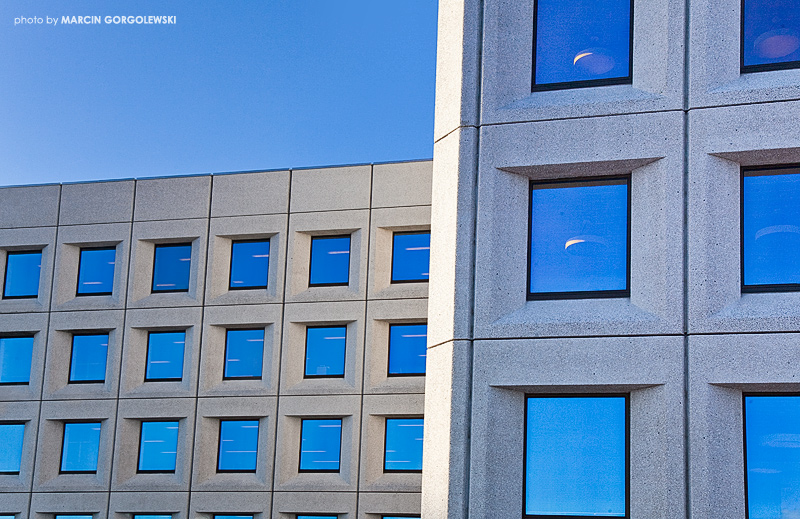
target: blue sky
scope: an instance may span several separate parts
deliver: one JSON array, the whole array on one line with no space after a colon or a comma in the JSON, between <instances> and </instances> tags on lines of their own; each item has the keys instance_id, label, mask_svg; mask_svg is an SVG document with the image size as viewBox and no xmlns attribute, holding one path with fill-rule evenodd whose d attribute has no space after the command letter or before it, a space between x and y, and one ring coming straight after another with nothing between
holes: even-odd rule
<instances>
[{"instance_id":1,"label":"blue sky","mask_svg":"<svg viewBox=\"0 0 800 519\"><path fill-rule=\"evenodd\" d=\"M112 2L91 0L2 0L0 10L0 185L267 169L431 158L432 148L437 0L177 0ZM62 16L175 15L175 25L62 24ZM43 24L14 23L16 18L42 17ZM47 24L47 17L58 19L58 25Z\"/></svg>"}]
</instances>

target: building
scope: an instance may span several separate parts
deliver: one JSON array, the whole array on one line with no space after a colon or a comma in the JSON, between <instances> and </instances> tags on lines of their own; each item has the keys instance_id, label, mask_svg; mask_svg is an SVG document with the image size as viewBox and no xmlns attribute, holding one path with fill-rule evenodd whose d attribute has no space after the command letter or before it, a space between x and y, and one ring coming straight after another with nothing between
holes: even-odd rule
<instances>
[{"instance_id":1,"label":"building","mask_svg":"<svg viewBox=\"0 0 800 519\"><path fill-rule=\"evenodd\" d=\"M425 334L429 230L431 162L427 161L308 170L278 171L4 188L0 189L0 261L4 283L0 309L0 469L0 516L52 519L57 516L130 519L134 516L281 518L332 516L368 519L419 514L423 417Z\"/></svg>"}]
</instances>

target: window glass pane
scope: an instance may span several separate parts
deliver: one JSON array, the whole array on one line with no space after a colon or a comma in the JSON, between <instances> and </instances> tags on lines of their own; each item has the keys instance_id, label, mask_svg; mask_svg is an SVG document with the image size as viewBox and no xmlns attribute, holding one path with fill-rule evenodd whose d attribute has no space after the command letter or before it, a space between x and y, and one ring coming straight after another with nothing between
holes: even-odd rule
<instances>
[{"instance_id":1,"label":"window glass pane","mask_svg":"<svg viewBox=\"0 0 800 519\"><path fill-rule=\"evenodd\" d=\"M135 514L132 519L171 519L173 515L169 514Z\"/></svg>"},{"instance_id":2,"label":"window glass pane","mask_svg":"<svg viewBox=\"0 0 800 519\"><path fill-rule=\"evenodd\" d=\"M42 253L39 250L34 252L7 252L7 258L4 287L4 297L10 298L17 297L37 297L40 278Z\"/></svg>"},{"instance_id":3,"label":"window glass pane","mask_svg":"<svg viewBox=\"0 0 800 519\"><path fill-rule=\"evenodd\" d=\"M101 423L65 423L61 466L61 472L96 472L101 428Z\"/></svg>"},{"instance_id":4,"label":"window glass pane","mask_svg":"<svg viewBox=\"0 0 800 519\"><path fill-rule=\"evenodd\" d=\"M339 284L344 285L348 284L349 276L350 244L350 235L341 237L312 237L311 244L310 285Z\"/></svg>"},{"instance_id":5,"label":"window glass pane","mask_svg":"<svg viewBox=\"0 0 800 519\"><path fill-rule=\"evenodd\" d=\"M32 355L34 337L0 337L0 384L27 384L30 379Z\"/></svg>"},{"instance_id":6,"label":"window glass pane","mask_svg":"<svg viewBox=\"0 0 800 519\"><path fill-rule=\"evenodd\" d=\"M191 260L191 244L182 244L180 245L156 245L155 250L154 267L152 291L157 292L162 291L166 292L173 291L188 291L190 274Z\"/></svg>"},{"instance_id":7,"label":"window glass pane","mask_svg":"<svg viewBox=\"0 0 800 519\"><path fill-rule=\"evenodd\" d=\"M626 397L528 397L527 402L525 481L525 512L529 515L571 515L609 517L625 517L627 452Z\"/></svg>"},{"instance_id":8,"label":"window glass pane","mask_svg":"<svg viewBox=\"0 0 800 519\"><path fill-rule=\"evenodd\" d=\"M796 169L744 172L743 185L743 264L745 285L762 285L795 284L800 283L800 170Z\"/></svg>"},{"instance_id":9,"label":"window glass pane","mask_svg":"<svg viewBox=\"0 0 800 519\"><path fill-rule=\"evenodd\" d=\"M73 335L72 351L69 382L103 382L105 378L109 337L107 333L100 335Z\"/></svg>"},{"instance_id":10,"label":"window glass pane","mask_svg":"<svg viewBox=\"0 0 800 519\"><path fill-rule=\"evenodd\" d=\"M340 377L344 375L344 371L346 344L346 326L334 326L330 327L308 327L306 337L305 377Z\"/></svg>"},{"instance_id":11,"label":"window glass pane","mask_svg":"<svg viewBox=\"0 0 800 519\"><path fill-rule=\"evenodd\" d=\"M746 475L748 515L749 519L781 519L800 515L800 447L800 396L745 396Z\"/></svg>"},{"instance_id":12,"label":"window glass pane","mask_svg":"<svg viewBox=\"0 0 800 519\"><path fill-rule=\"evenodd\" d=\"M0 519L15 519L15 515L0 515Z\"/></svg>"},{"instance_id":13,"label":"window glass pane","mask_svg":"<svg viewBox=\"0 0 800 519\"><path fill-rule=\"evenodd\" d=\"M338 519L338 515L297 515L297 519Z\"/></svg>"},{"instance_id":14,"label":"window glass pane","mask_svg":"<svg viewBox=\"0 0 800 519\"><path fill-rule=\"evenodd\" d=\"M57 514L56 516L55 514L55 519L93 519L93 515L88 514L84 515L68 514Z\"/></svg>"},{"instance_id":15,"label":"window glass pane","mask_svg":"<svg viewBox=\"0 0 800 519\"><path fill-rule=\"evenodd\" d=\"M742 60L744 67L785 63L800 60L800 0L744 0L743 45L743 56Z\"/></svg>"},{"instance_id":16,"label":"window glass pane","mask_svg":"<svg viewBox=\"0 0 800 519\"><path fill-rule=\"evenodd\" d=\"M420 516L382 516L382 519L420 519Z\"/></svg>"},{"instance_id":17,"label":"window glass pane","mask_svg":"<svg viewBox=\"0 0 800 519\"><path fill-rule=\"evenodd\" d=\"M254 515L220 515L218 514L213 516L216 519L253 519Z\"/></svg>"},{"instance_id":18,"label":"window glass pane","mask_svg":"<svg viewBox=\"0 0 800 519\"><path fill-rule=\"evenodd\" d=\"M395 233L393 237L392 282L413 281L427 281L429 277L430 249L430 232L423 233Z\"/></svg>"},{"instance_id":19,"label":"window glass pane","mask_svg":"<svg viewBox=\"0 0 800 519\"><path fill-rule=\"evenodd\" d=\"M218 467L220 471L255 472L257 464L257 452L259 420L220 420L220 437Z\"/></svg>"},{"instance_id":20,"label":"window glass pane","mask_svg":"<svg viewBox=\"0 0 800 519\"><path fill-rule=\"evenodd\" d=\"M185 331L177 332L149 332L145 381L167 380L182 380L185 340Z\"/></svg>"},{"instance_id":21,"label":"window glass pane","mask_svg":"<svg viewBox=\"0 0 800 519\"><path fill-rule=\"evenodd\" d=\"M264 340L264 328L255 330L227 330L226 337L226 347L224 373L224 378L262 378L262 371Z\"/></svg>"},{"instance_id":22,"label":"window glass pane","mask_svg":"<svg viewBox=\"0 0 800 519\"><path fill-rule=\"evenodd\" d=\"M18 473L20 469L23 446L25 424L0 424L0 443L3 447L0 450L0 473Z\"/></svg>"},{"instance_id":23,"label":"window glass pane","mask_svg":"<svg viewBox=\"0 0 800 519\"><path fill-rule=\"evenodd\" d=\"M412 418L394 419L386 418L386 429L384 467L384 471L422 471L423 436L424 427L422 418Z\"/></svg>"},{"instance_id":24,"label":"window glass pane","mask_svg":"<svg viewBox=\"0 0 800 519\"><path fill-rule=\"evenodd\" d=\"M530 267L530 292L536 294L603 291L626 291L628 284L628 180L610 180L575 183L535 184L532 190L532 207Z\"/></svg>"},{"instance_id":25,"label":"window glass pane","mask_svg":"<svg viewBox=\"0 0 800 519\"><path fill-rule=\"evenodd\" d=\"M341 429L342 423L341 419L303 419L301 427L301 434L300 471L324 471L335 472L339 471L341 445Z\"/></svg>"},{"instance_id":26,"label":"window glass pane","mask_svg":"<svg viewBox=\"0 0 800 519\"><path fill-rule=\"evenodd\" d=\"M177 446L179 427L179 421L162 422L141 422L141 429L138 470L142 472L175 472L176 466Z\"/></svg>"},{"instance_id":27,"label":"window glass pane","mask_svg":"<svg viewBox=\"0 0 800 519\"><path fill-rule=\"evenodd\" d=\"M113 289L116 250L113 248L95 248L93 249L81 249L80 254L80 262L77 291L78 295L103 294L111 294Z\"/></svg>"},{"instance_id":28,"label":"window glass pane","mask_svg":"<svg viewBox=\"0 0 800 519\"><path fill-rule=\"evenodd\" d=\"M396 324L390 325L388 375L425 375L427 348L427 324L411 324L405 325Z\"/></svg>"},{"instance_id":29,"label":"window glass pane","mask_svg":"<svg viewBox=\"0 0 800 519\"><path fill-rule=\"evenodd\" d=\"M631 0L536 0L535 29L536 36L534 85L542 85L630 77L631 13Z\"/></svg>"},{"instance_id":30,"label":"window glass pane","mask_svg":"<svg viewBox=\"0 0 800 519\"><path fill-rule=\"evenodd\" d=\"M250 241L232 242L232 249L230 283L230 289L249 288L267 288L270 243L267 239L262 241Z\"/></svg>"}]
</instances>

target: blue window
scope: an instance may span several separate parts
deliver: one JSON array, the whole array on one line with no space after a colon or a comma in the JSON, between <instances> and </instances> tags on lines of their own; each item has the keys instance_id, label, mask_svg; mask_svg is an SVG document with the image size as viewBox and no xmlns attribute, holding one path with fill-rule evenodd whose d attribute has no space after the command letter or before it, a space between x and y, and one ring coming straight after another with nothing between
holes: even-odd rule
<instances>
[{"instance_id":1,"label":"blue window","mask_svg":"<svg viewBox=\"0 0 800 519\"><path fill-rule=\"evenodd\" d=\"M23 450L23 444L25 425L24 423L0 423L0 443L3 447L0 450L0 474L18 474L20 471L21 461Z\"/></svg>"},{"instance_id":2,"label":"blue window","mask_svg":"<svg viewBox=\"0 0 800 519\"><path fill-rule=\"evenodd\" d=\"M629 178L545 183L532 183L531 198L529 299L585 298L590 297L629 297L629 217L630 213Z\"/></svg>"},{"instance_id":3,"label":"blue window","mask_svg":"<svg viewBox=\"0 0 800 519\"><path fill-rule=\"evenodd\" d=\"M800 167L747 170L743 170L742 189L742 288L743 292L800 290Z\"/></svg>"},{"instance_id":4,"label":"blue window","mask_svg":"<svg viewBox=\"0 0 800 519\"><path fill-rule=\"evenodd\" d=\"M218 465L218 472L255 472L257 464L257 452L259 425L259 420L220 420L220 427Z\"/></svg>"},{"instance_id":5,"label":"blue window","mask_svg":"<svg viewBox=\"0 0 800 519\"><path fill-rule=\"evenodd\" d=\"M77 288L77 295L111 295L113 291L114 272L115 266L116 249L113 247L104 247L100 248L84 248L80 250L79 270Z\"/></svg>"},{"instance_id":6,"label":"blue window","mask_svg":"<svg viewBox=\"0 0 800 519\"><path fill-rule=\"evenodd\" d=\"M224 515L216 514L215 516L214 514L214 519L253 519L254 515Z\"/></svg>"},{"instance_id":7,"label":"blue window","mask_svg":"<svg viewBox=\"0 0 800 519\"><path fill-rule=\"evenodd\" d=\"M312 237L311 242L310 277L309 286L326 286L347 285L349 281L350 243L350 235L345 236L334 236Z\"/></svg>"},{"instance_id":8,"label":"blue window","mask_svg":"<svg viewBox=\"0 0 800 519\"><path fill-rule=\"evenodd\" d=\"M142 421L141 426L139 453L138 472L147 473L174 473L176 469L177 447L179 427L179 421Z\"/></svg>"},{"instance_id":9,"label":"blue window","mask_svg":"<svg viewBox=\"0 0 800 519\"><path fill-rule=\"evenodd\" d=\"M232 245L230 278L229 289L266 289L268 284L268 275L270 248L270 240L248 240L246 241L234 241Z\"/></svg>"},{"instance_id":10,"label":"blue window","mask_svg":"<svg viewBox=\"0 0 800 519\"><path fill-rule=\"evenodd\" d=\"M627 396L577 396L531 396L527 398L525 444L524 513L529 516L625 517L627 512L628 438Z\"/></svg>"},{"instance_id":11,"label":"blue window","mask_svg":"<svg viewBox=\"0 0 800 519\"><path fill-rule=\"evenodd\" d=\"M388 376L411 376L424 375L426 368L427 344L427 324L391 324L389 330Z\"/></svg>"},{"instance_id":12,"label":"blue window","mask_svg":"<svg viewBox=\"0 0 800 519\"><path fill-rule=\"evenodd\" d=\"M187 292L189 287L192 248L190 244L155 245L152 292Z\"/></svg>"},{"instance_id":13,"label":"blue window","mask_svg":"<svg viewBox=\"0 0 800 519\"><path fill-rule=\"evenodd\" d=\"M42 251L26 251L24 252L7 252L3 297L6 298L37 298L41 271L42 255Z\"/></svg>"},{"instance_id":14,"label":"blue window","mask_svg":"<svg viewBox=\"0 0 800 519\"><path fill-rule=\"evenodd\" d=\"M73 334L69 383L100 383L105 381L106 368L109 338L109 334Z\"/></svg>"},{"instance_id":15,"label":"blue window","mask_svg":"<svg viewBox=\"0 0 800 519\"><path fill-rule=\"evenodd\" d=\"M297 515L297 519L338 519L338 515Z\"/></svg>"},{"instance_id":16,"label":"blue window","mask_svg":"<svg viewBox=\"0 0 800 519\"><path fill-rule=\"evenodd\" d=\"M800 437L800 395L744 395L745 471L747 514L748 519L778 519L796 516L800 513L800 453L798 437Z\"/></svg>"},{"instance_id":17,"label":"blue window","mask_svg":"<svg viewBox=\"0 0 800 519\"><path fill-rule=\"evenodd\" d=\"M752 72L800 67L800 0L744 0L741 43L742 61L742 72Z\"/></svg>"},{"instance_id":18,"label":"blue window","mask_svg":"<svg viewBox=\"0 0 800 519\"><path fill-rule=\"evenodd\" d=\"M301 438L299 472L339 472L340 466L342 419L303 419L301 425Z\"/></svg>"},{"instance_id":19,"label":"blue window","mask_svg":"<svg viewBox=\"0 0 800 519\"><path fill-rule=\"evenodd\" d=\"M89 514L57 514L56 516L55 514L55 519L93 519L93 515Z\"/></svg>"},{"instance_id":20,"label":"blue window","mask_svg":"<svg viewBox=\"0 0 800 519\"><path fill-rule=\"evenodd\" d=\"M225 361L223 379L261 379L262 375L265 329L261 329L245 330L231 329L227 330L226 337Z\"/></svg>"},{"instance_id":21,"label":"blue window","mask_svg":"<svg viewBox=\"0 0 800 519\"><path fill-rule=\"evenodd\" d=\"M393 236L392 275L391 280L394 283L428 281L429 277L430 251L430 232L424 232L396 232Z\"/></svg>"},{"instance_id":22,"label":"blue window","mask_svg":"<svg viewBox=\"0 0 800 519\"><path fill-rule=\"evenodd\" d=\"M384 472L421 472L422 468L423 438L424 426L422 418L386 418Z\"/></svg>"},{"instance_id":23,"label":"blue window","mask_svg":"<svg viewBox=\"0 0 800 519\"><path fill-rule=\"evenodd\" d=\"M185 342L186 335L184 330L174 332L150 332L148 337L147 360L145 381L159 381L182 380L183 371Z\"/></svg>"},{"instance_id":24,"label":"blue window","mask_svg":"<svg viewBox=\"0 0 800 519\"><path fill-rule=\"evenodd\" d=\"M0 384L5 385L24 385L29 383L30 379L34 337L30 336L26 337L0 337Z\"/></svg>"},{"instance_id":25,"label":"blue window","mask_svg":"<svg viewBox=\"0 0 800 519\"><path fill-rule=\"evenodd\" d=\"M173 515L169 514L134 514L132 519L171 519Z\"/></svg>"},{"instance_id":26,"label":"blue window","mask_svg":"<svg viewBox=\"0 0 800 519\"><path fill-rule=\"evenodd\" d=\"M87 423L82 422L78 423L64 423L63 445L60 472L65 473L95 473L97 468L101 429L101 422L95 422Z\"/></svg>"},{"instance_id":27,"label":"blue window","mask_svg":"<svg viewBox=\"0 0 800 519\"><path fill-rule=\"evenodd\" d=\"M536 0L534 9L535 15L534 25L533 90L631 83L632 33L632 0Z\"/></svg>"},{"instance_id":28,"label":"blue window","mask_svg":"<svg viewBox=\"0 0 800 519\"><path fill-rule=\"evenodd\" d=\"M346 342L346 326L328 326L326 327L308 327L306 335L305 378L334 377L344 377Z\"/></svg>"}]
</instances>

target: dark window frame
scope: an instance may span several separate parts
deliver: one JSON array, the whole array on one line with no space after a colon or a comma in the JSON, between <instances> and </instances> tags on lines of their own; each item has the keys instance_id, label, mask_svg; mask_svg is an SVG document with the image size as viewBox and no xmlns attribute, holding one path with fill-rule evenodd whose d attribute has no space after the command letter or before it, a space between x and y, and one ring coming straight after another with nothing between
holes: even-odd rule
<instances>
[{"instance_id":1,"label":"dark window frame","mask_svg":"<svg viewBox=\"0 0 800 519\"><path fill-rule=\"evenodd\" d=\"M4 332L0 335L0 339L11 338L29 338L33 339L32 350L35 346L36 334L37 333L13 332L8 333ZM0 382L0 387L7 386L25 386L30 385L30 381L32 373L33 367L33 362L31 368L31 373L29 373L28 380L27 382Z\"/></svg>"},{"instance_id":2,"label":"dark window frame","mask_svg":"<svg viewBox=\"0 0 800 519\"><path fill-rule=\"evenodd\" d=\"M427 326L427 321L423 322L395 323L389 323L389 331L387 345L387 362L386 373L387 378L417 377L426 376L426 372L418 373L390 373L391 347L392 328L396 326L402 326L423 325Z\"/></svg>"},{"instance_id":3,"label":"dark window frame","mask_svg":"<svg viewBox=\"0 0 800 519\"><path fill-rule=\"evenodd\" d=\"M110 331L100 331L96 332L90 331L85 332L72 332L72 340L70 346L70 360L67 374L68 378L67 384L70 385L106 383L106 379L100 380L83 380L75 381L71 380L74 352L74 340L76 336L106 336L108 339L110 348ZM106 373L108 369L108 353L106 359Z\"/></svg>"},{"instance_id":4,"label":"dark window frame","mask_svg":"<svg viewBox=\"0 0 800 519\"><path fill-rule=\"evenodd\" d=\"M342 453L343 443L342 441L344 425L344 417L331 417L322 416L318 417L311 417L301 418L300 437L298 452L298 473L341 473L342 459ZM303 428L306 420L337 420L340 422L339 435L339 450L338 469L302 469L302 450Z\"/></svg>"},{"instance_id":5,"label":"dark window frame","mask_svg":"<svg viewBox=\"0 0 800 519\"><path fill-rule=\"evenodd\" d=\"M150 286L150 294L177 293L188 293L191 284L192 272L192 265L191 256L194 252L193 241L188 242L154 244L152 267L152 276ZM170 289L164 290L155 288L156 258L158 249L163 248L184 247L189 246L191 251L188 284L186 289Z\"/></svg>"},{"instance_id":6,"label":"dark window frame","mask_svg":"<svg viewBox=\"0 0 800 519\"><path fill-rule=\"evenodd\" d=\"M744 182L745 176L760 176L758 175L747 175L747 173L761 171L796 170L796 174L800 174L800 163L798 164L784 164L772 166L749 166L740 168L740 267L740 281L741 293L762 293L795 292L800 291L800 283L770 284L745 285L745 267L744 232L745 219L744 214L745 209Z\"/></svg>"},{"instance_id":7,"label":"dark window frame","mask_svg":"<svg viewBox=\"0 0 800 519\"><path fill-rule=\"evenodd\" d=\"M81 247L79 250L79 256L77 276L76 297L105 296L113 295L114 280L112 277L112 291L106 292L80 293L80 276L83 251L90 251L115 250L115 264L114 275L116 276L116 266L117 246L99 246L97 247Z\"/></svg>"},{"instance_id":8,"label":"dark window frame","mask_svg":"<svg viewBox=\"0 0 800 519\"><path fill-rule=\"evenodd\" d=\"M36 295L18 296L6 296L5 293L8 281L9 261L9 257L11 256L36 253L38 252L41 256L42 264L44 261L44 249L30 249L24 250L6 251L6 260L5 265L3 287L2 292L0 292L0 299L6 300L39 299L39 292L41 289L41 267L40 270L39 288Z\"/></svg>"},{"instance_id":9,"label":"dark window frame","mask_svg":"<svg viewBox=\"0 0 800 519\"><path fill-rule=\"evenodd\" d=\"M139 467L141 463L141 454L143 438L142 436L144 423L160 423L177 422L179 429L180 427L181 418L157 418L155 419L140 419L140 428L139 441L137 455L137 474L175 474L178 466L178 454L176 453L176 457L175 464L176 468L172 470L163 470L141 469ZM181 438L179 436L176 445L176 451ZM148 515L168 515L166 514L145 514ZM144 514L135 514L139 516ZM180 428L178 434L180 435Z\"/></svg>"},{"instance_id":10,"label":"dark window frame","mask_svg":"<svg viewBox=\"0 0 800 519\"><path fill-rule=\"evenodd\" d=\"M263 375L264 363L263 359L264 353L264 344L266 341L266 328L225 328L225 342L223 360L223 374L222 381L251 380L263 380ZM258 376L243 376L233 377L225 375L225 366L227 362L228 344L228 331L260 331L264 333L264 343L262 343L262 374Z\"/></svg>"},{"instance_id":11,"label":"dark window frame","mask_svg":"<svg viewBox=\"0 0 800 519\"><path fill-rule=\"evenodd\" d=\"M231 258L229 267L228 288L229 291L253 290L264 290L268 289L269 281L269 273L272 263L270 260L272 259L272 248L271 237L266 238L260 238L236 240L231 240ZM267 284L260 286L250 286L240 287L232 285L233 255L233 248L235 244L242 243L259 243L262 242L267 242L270 250L268 261L267 280Z\"/></svg>"},{"instance_id":12,"label":"dark window frame","mask_svg":"<svg viewBox=\"0 0 800 519\"><path fill-rule=\"evenodd\" d=\"M416 235L427 234L430 238L431 232L430 230L422 230L418 231L397 231L392 233L392 247L390 271L390 284L424 283L428 283L430 278L423 278L403 280L397 280L393 279L395 258L395 236L401 235Z\"/></svg>"},{"instance_id":13,"label":"dark window frame","mask_svg":"<svg viewBox=\"0 0 800 519\"><path fill-rule=\"evenodd\" d=\"M782 70L800 68L800 60L796 60L788 62L748 65L744 65L745 41L745 4L747 0L741 0L740 7L740 74Z\"/></svg>"},{"instance_id":14,"label":"dark window frame","mask_svg":"<svg viewBox=\"0 0 800 519\"><path fill-rule=\"evenodd\" d=\"M352 264L351 259L352 253L352 234L344 234L342 235L331 235L311 236L311 241L309 249L309 270L308 287L327 287L350 286L350 268ZM311 278L313 254L313 245L315 240L332 239L340 239L345 238L349 239L348 270L348 281L344 283L339 282L337 283L312 283Z\"/></svg>"},{"instance_id":15,"label":"dark window frame","mask_svg":"<svg viewBox=\"0 0 800 519\"><path fill-rule=\"evenodd\" d=\"M104 419L79 419L74 420L62 420L62 446L60 454L59 469L59 474L96 474L99 468L100 462L100 451L102 447L102 428ZM101 428L100 437L98 440L98 468L93 471L82 471L62 470L64 459L64 445L66 430L66 426L69 424L99 424ZM79 513L74 515L88 515Z\"/></svg>"},{"instance_id":16,"label":"dark window frame","mask_svg":"<svg viewBox=\"0 0 800 519\"><path fill-rule=\"evenodd\" d=\"M23 430L23 455L24 457L25 428L27 428L27 423L29 422L17 420L13 420L11 421L0 421L0 426L13 425L23 425L24 429ZM0 471L0 475L19 475L21 471ZM20 469L21 467L21 459L20 461Z\"/></svg>"},{"instance_id":17,"label":"dark window frame","mask_svg":"<svg viewBox=\"0 0 800 519\"><path fill-rule=\"evenodd\" d=\"M423 427L424 425L424 416L414 415L393 415L389 416L385 416L384 423L383 460L383 466L382 464L383 473L392 474L415 473L421 474L423 469L406 470L390 469L386 469L386 450L387 452L388 421L395 419L419 419L423 420Z\"/></svg>"},{"instance_id":18,"label":"dark window frame","mask_svg":"<svg viewBox=\"0 0 800 519\"><path fill-rule=\"evenodd\" d=\"M630 486L631 466L630 445L631 441L630 414L630 405L631 397L630 393L525 393L524 399L522 461L523 459L522 484L522 519L595 519L607 517L612 517L616 519L630 519ZM526 515L527 477L527 449L528 437L527 433L528 415L528 399L533 398L624 398L625 404L625 516L604 516L598 515L588 516L566 515Z\"/></svg>"},{"instance_id":19,"label":"dark window frame","mask_svg":"<svg viewBox=\"0 0 800 519\"><path fill-rule=\"evenodd\" d=\"M262 418L258 417L242 417L225 417L218 420L218 448L216 464L216 473L228 473L253 474L257 473L258 465L258 454L259 450L258 441L258 436L261 432L262 423ZM222 426L223 422L240 422L242 421L256 421L258 424L258 434L256 440L256 451L255 455L256 464L256 468L249 470L220 469L220 463L222 444Z\"/></svg>"},{"instance_id":20,"label":"dark window frame","mask_svg":"<svg viewBox=\"0 0 800 519\"><path fill-rule=\"evenodd\" d=\"M631 174L621 175L583 177L565 178L553 180L530 180L528 190L529 200L527 216L528 220L527 255L526 301L588 299L611 298L630 298L631 292L631 229L632 211L631 188ZM531 279L533 214L533 190L535 185L567 184L589 182L619 181L624 180L627 187L627 234L626 239L627 243L626 260L626 289L620 290L577 291L569 292L530 292Z\"/></svg>"},{"instance_id":21,"label":"dark window frame","mask_svg":"<svg viewBox=\"0 0 800 519\"><path fill-rule=\"evenodd\" d=\"M344 379L347 366L347 323L344 324L317 325L307 326L306 327L304 350L303 375L303 379ZM343 365L343 373L340 375L306 375L307 368L308 352L308 330L313 329L323 329L325 328L344 328L345 332L345 355Z\"/></svg>"},{"instance_id":22,"label":"dark window frame","mask_svg":"<svg viewBox=\"0 0 800 519\"><path fill-rule=\"evenodd\" d=\"M148 334L145 357L144 382L179 382L183 381L183 377L186 366L186 343L184 342L183 363L183 370L180 378L147 378L147 364L149 359L150 343L150 338L152 334L167 333L175 333L184 332L184 341L186 340L186 335L187 329L177 329L171 330L167 330L149 330Z\"/></svg>"},{"instance_id":23,"label":"dark window frame","mask_svg":"<svg viewBox=\"0 0 800 519\"><path fill-rule=\"evenodd\" d=\"M634 0L630 0L629 54L629 67L628 76L617 78L608 78L541 84L536 84L537 32L538 34L538 0L534 0L533 11L533 38L531 68L531 93L537 92L581 88L606 86L632 84L634 64L633 55L634 33Z\"/></svg>"}]
</instances>

